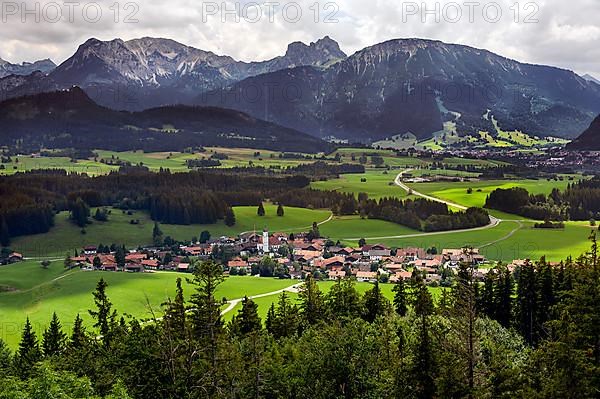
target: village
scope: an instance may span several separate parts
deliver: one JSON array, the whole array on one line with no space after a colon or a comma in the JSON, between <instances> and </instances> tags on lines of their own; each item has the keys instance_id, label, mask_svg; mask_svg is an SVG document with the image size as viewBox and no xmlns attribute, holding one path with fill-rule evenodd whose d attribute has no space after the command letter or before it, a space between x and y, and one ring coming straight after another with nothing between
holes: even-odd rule
<instances>
[{"instance_id":1,"label":"village","mask_svg":"<svg viewBox=\"0 0 600 399\"><path fill-rule=\"evenodd\" d=\"M491 265L477 248L438 249L434 248L390 248L380 244L365 244L355 248L340 245L325 238L313 238L310 233L291 234L279 233L270 234L265 230L261 235L255 232L244 233L235 238L223 237L189 245L178 244L176 248L146 247L128 251L123 248L87 246L80 253L64 260L69 268L80 268L85 271L130 272L134 273L164 271L192 273L195 260L214 260L223 264L225 275L243 275L289 279L304 279L309 272L316 279L331 280L352 277L359 282L371 282L396 283L401 280L408 280L418 273L429 286L450 286L452 276L456 274L461 264L473 266L475 279L483 280ZM511 271L525 264L525 260L517 260L508 266Z\"/></svg>"}]
</instances>

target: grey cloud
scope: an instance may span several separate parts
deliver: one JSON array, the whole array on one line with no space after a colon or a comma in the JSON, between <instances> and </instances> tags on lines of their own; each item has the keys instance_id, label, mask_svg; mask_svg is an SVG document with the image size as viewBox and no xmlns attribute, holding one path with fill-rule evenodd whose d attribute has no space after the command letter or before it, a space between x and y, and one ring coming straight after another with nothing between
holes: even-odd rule
<instances>
[{"instance_id":1,"label":"grey cloud","mask_svg":"<svg viewBox=\"0 0 600 399\"><path fill-rule=\"evenodd\" d=\"M114 23L111 13L106 12L100 22L93 24L78 16L73 23L64 20L54 24L44 22L36 23L30 17L25 23L9 18L0 31L0 57L15 62L51 57L56 62L62 62L76 50L77 46L90 37L107 40L119 37L126 39L144 36L167 37L189 45L247 61L271 58L284 52L288 42L300 40L308 42L328 34L339 42L343 50L350 53L382 41L400 37L421 37L459 43L487 49L520 61L552 65L600 76L600 48L598 44L600 37L600 3L596 0L573 0L566 2L551 0L534 0L539 9L536 18L540 21L530 24L514 23L510 8L515 0L495 0L503 9L503 19L498 23L489 23L477 12L474 24L470 22L465 14L457 24L442 20L437 24L430 15L424 24L420 15L411 16L403 23L402 6L409 3L396 0L302 0L297 2L303 12L302 18L295 23L284 20L279 6L272 24L265 15L257 24L242 20L238 24L230 18L223 24L219 15L210 17L206 22L202 18L202 2L195 0L139 1L138 24ZM336 4L338 23L324 23L327 3ZM319 21L315 22L312 6L316 1L321 9ZM430 10L436 2L432 0L419 0L414 4L426 3ZM98 0L105 11L112 2ZM440 9L452 1L439 1ZM244 0L239 7L254 1ZM54 0L42 0L40 4L46 4ZM27 0L30 9L35 1ZM527 14L521 10L520 19ZM529 1L521 1L521 8ZM280 0L281 5L291 2ZM126 15L121 9L121 19ZM482 5L491 1L481 0Z\"/></svg>"}]
</instances>

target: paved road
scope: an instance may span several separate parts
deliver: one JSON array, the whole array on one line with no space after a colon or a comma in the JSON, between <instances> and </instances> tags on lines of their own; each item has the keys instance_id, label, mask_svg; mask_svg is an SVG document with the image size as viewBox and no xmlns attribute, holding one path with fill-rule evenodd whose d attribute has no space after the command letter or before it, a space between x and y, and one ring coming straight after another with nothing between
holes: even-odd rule
<instances>
[{"instance_id":1,"label":"paved road","mask_svg":"<svg viewBox=\"0 0 600 399\"><path fill-rule=\"evenodd\" d=\"M374 237L361 237L363 238L372 240L393 239L398 239L422 237L432 236L446 234L453 234L485 230L496 227L503 221L490 215L490 223L485 226L475 228L435 232L392 236ZM410 172L413 169L408 169L399 173L395 179L394 183L411 195L418 196L433 201L443 203L449 206L462 210L468 209L467 207L445 200L421 193L411 188L402 182L402 176L406 173ZM358 240L361 238L347 238L344 240ZM515 234L516 230L510 234ZM510 236L504 237L509 238Z\"/></svg>"},{"instance_id":2,"label":"paved road","mask_svg":"<svg viewBox=\"0 0 600 399\"><path fill-rule=\"evenodd\" d=\"M262 294L260 294L248 297L250 299L254 299L266 297L271 296L278 295L284 292L290 292L297 293L299 288L303 283L299 283L283 289ZM221 312L221 315L224 315L231 311L240 303L245 299L243 298L240 298L228 301L228 307Z\"/></svg>"}]
</instances>

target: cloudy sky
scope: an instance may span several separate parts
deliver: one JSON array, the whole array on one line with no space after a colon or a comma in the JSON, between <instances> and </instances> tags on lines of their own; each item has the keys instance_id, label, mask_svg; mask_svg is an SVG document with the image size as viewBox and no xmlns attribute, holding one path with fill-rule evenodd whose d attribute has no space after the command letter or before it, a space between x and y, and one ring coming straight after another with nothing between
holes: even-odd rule
<instances>
[{"instance_id":1,"label":"cloudy sky","mask_svg":"<svg viewBox=\"0 0 600 399\"><path fill-rule=\"evenodd\" d=\"M247 61L268 59L284 53L288 43L294 41L310 42L327 35L338 41L345 52L351 53L367 46L393 38L416 37L435 39L483 48L525 62L553 65L600 77L600 0L571 0L567 2L555 0L496 0L419 1L383 0L300 0L296 1L274 0L243 0L239 2L186 0L149 0L129 2L125 0L100 0L93 2L82 0L78 3L46 0L7 1L1 0L0 57L13 63L48 58L59 63L69 57L83 41L91 37L107 40L115 38L129 39L146 36L167 37L195 47Z\"/></svg>"}]
</instances>

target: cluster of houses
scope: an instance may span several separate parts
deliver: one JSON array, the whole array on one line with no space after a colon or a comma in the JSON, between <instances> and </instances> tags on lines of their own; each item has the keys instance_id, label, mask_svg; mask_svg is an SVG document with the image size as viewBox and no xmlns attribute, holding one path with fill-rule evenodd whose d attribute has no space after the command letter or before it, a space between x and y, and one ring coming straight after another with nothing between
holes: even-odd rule
<instances>
[{"instance_id":1,"label":"cluster of houses","mask_svg":"<svg viewBox=\"0 0 600 399\"><path fill-rule=\"evenodd\" d=\"M386 281L393 282L410 279L414 272L418 272L431 284L440 283L448 275L457 271L461 263L468 263L476 266L477 274L482 279L485 275L486 269L477 267L488 262L477 249L444 249L439 252L420 248L406 248L394 249L378 244L359 247L345 247L323 238L309 238L307 234L291 235L283 233L270 234L266 231L261 234L253 232L242 234L236 238L222 237L203 244L181 245L176 250L160 248L142 248L125 254L125 262L118 264L115 253L99 253L96 247L87 247L77 256L70 258L71 266L89 270L140 272L148 272L161 270L183 272L191 272L192 259L218 259L217 254L225 252L229 255L223 262L225 272L231 274L256 274L265 257L269 257L275 265L286 271L282 277L301 279L308 273L317 273L322 278L334 280L352 275L358 282L373 282L384 277Z\"/></svg>"}]
</instances>

